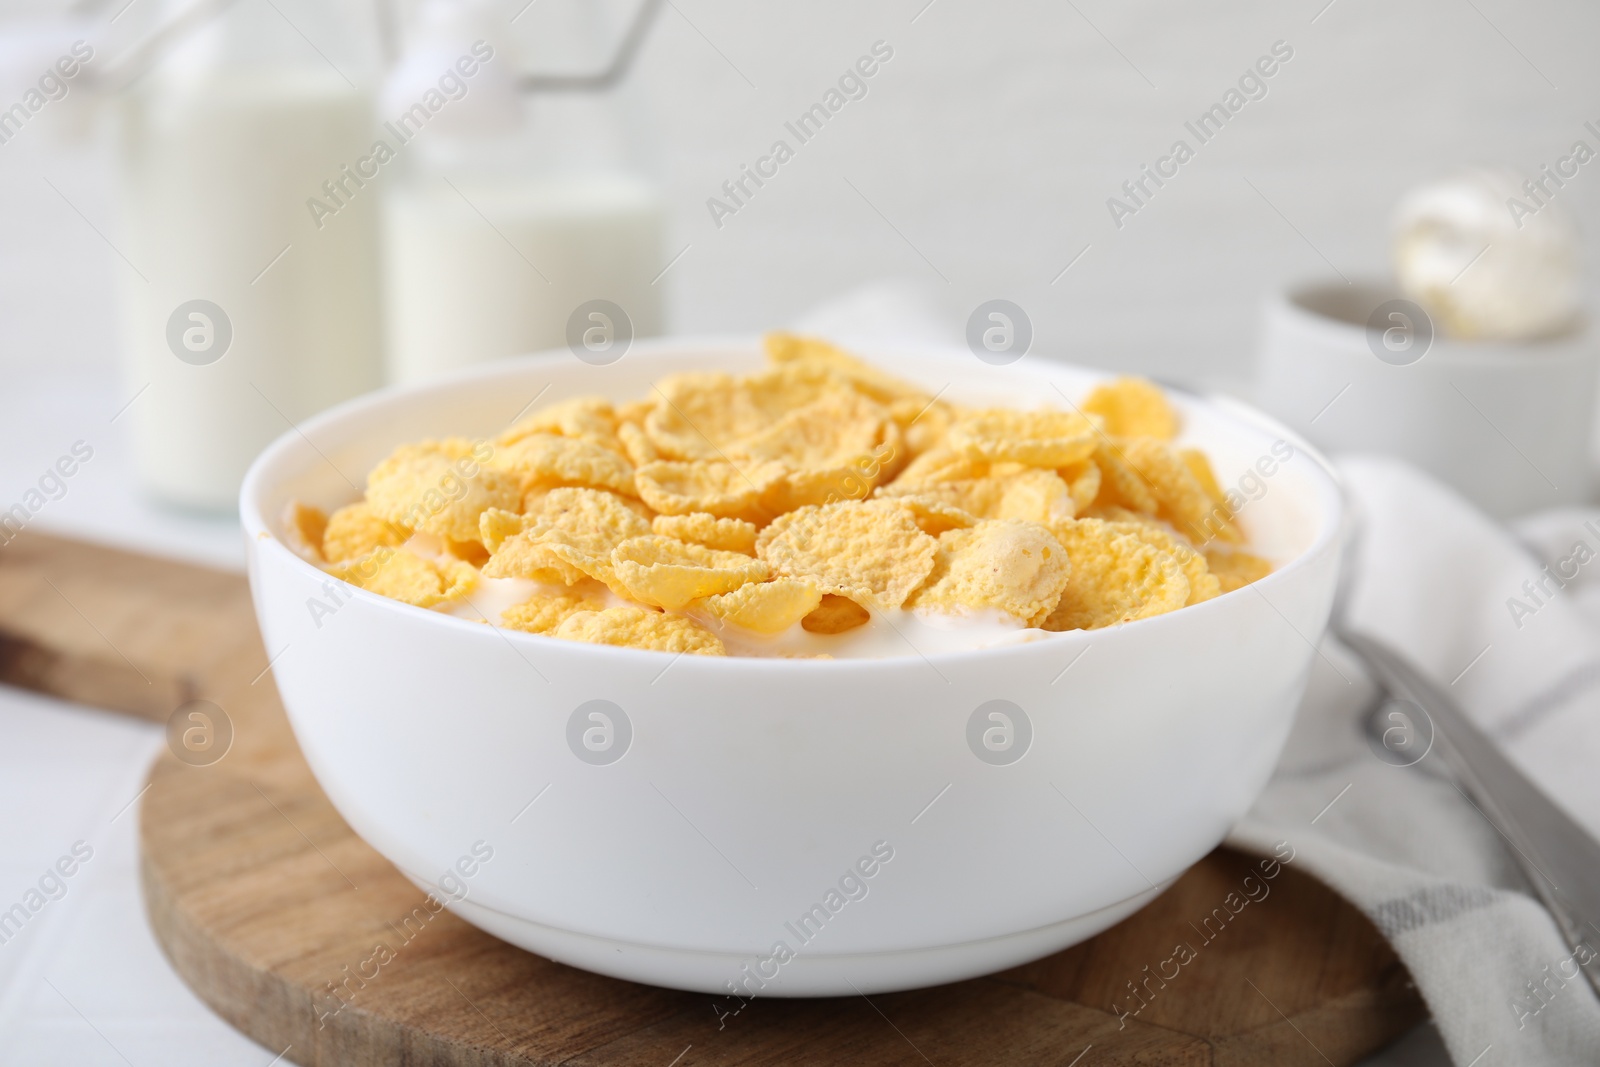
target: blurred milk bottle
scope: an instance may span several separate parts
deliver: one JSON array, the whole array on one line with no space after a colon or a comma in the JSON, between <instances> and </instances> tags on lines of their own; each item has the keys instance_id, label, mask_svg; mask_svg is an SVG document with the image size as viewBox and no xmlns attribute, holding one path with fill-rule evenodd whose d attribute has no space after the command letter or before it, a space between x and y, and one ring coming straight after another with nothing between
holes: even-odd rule
<instances>
[{"instance_id":1,"label":"blurred milk bottle","mask_svg":"<svg viewBox=\"0 0 1600 1067\"><path fill-rule=\"evenodd\" d=\"M346 177L375 137L368 62L338 0L241 0L179 40L119 98L125 254L134 268L124 289L128 392L143 390L128 408L140 480L158 497L181 506L231 511L247 465L268 442L311 413L382 383L378 195ZM172 0L163 15L179 19L204 0ZM331 215L321 215L312 202L337 205Z\"/></svg>"},{"instance_id":2,"label":"blurred milk bottle","mask_svg":"<svg viewBox=\"0 0 1600 1067\"><path fill-rule=\"evenodd\" d=\"M641 130L628 128L618 95L576 88L527 94L520 62L508 39L504 12L470 0L426 0L409 35L404 57L385 87L379 114L399 133L416 138L400 151L400 177L385 188L386 328L391 380L413 383L465 365L563 346L574 322L579 336L598 328L612 340L661 332L661 289L653 283L664 266L662 198L639 164ZM534 8L519 28L556 56L591 55L605 49L601 5L589 1ZM443 101L418 132L410 119L430 95Z\"/></svg>"}]
</instances>

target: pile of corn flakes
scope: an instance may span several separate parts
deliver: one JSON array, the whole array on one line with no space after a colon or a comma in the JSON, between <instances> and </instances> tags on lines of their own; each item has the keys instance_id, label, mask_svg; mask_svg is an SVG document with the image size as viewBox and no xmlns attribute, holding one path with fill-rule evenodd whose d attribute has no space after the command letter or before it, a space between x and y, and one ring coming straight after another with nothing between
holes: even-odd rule
<instances>
[{"instance_id":1,"label":"pile of corn flakes","mask_svg":"<svg viewBox=\"0 0 1600 1067\"><path fill-rule=\"evenodd\" d=\"M1155 385L1129 377L1101 385L1072 410L968 409L940 400L818 340L779 334L767 337L769 368L745 377L698 371L667 376L646 399L617 404L600 397L579 397L540 409L492 440L442 439L403 445L370 472L364 498L328 514L293 504L287 522L291 546L343 582L417 606L450 610L487 579L526 579L531 595L487 622L560 639L674 652L725 655L728 634L777 635L796 627L817 635L842 634L885 612L1002 617L1016 627L1055 631L1107 627L1175 610L1244 586L1271 571L1268 562L1248 552L1205 454L1174 445L1179 418Z\"/></svg>"}]
</instances>

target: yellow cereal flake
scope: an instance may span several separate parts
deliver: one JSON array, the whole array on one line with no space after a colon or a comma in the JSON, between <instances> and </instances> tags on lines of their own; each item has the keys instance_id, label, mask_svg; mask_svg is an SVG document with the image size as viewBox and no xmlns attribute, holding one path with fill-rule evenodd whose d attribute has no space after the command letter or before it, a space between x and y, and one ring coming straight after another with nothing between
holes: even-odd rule
<instances>
[{"instance_id":1,"label":"yellow cereal flake","mask_svg":"<svg viewBox=\"0 0 1600 1067\"><path fill-rule=\"evenodd\" d=\"M915 499L927 502L937 502L979 518L997 517L1005 494L1005 487L1002 480L980 477L944 481L910 482L900 479L878 491L878 497L892 499Z\"/></svg>"},{"instance_id":2,"label":"yellow cereal flake","mask_svg":"<svg viewBox=\"0 0 1600 1067\"><path fill-rule=\"evenodd\" d=\"M1101 628L1161 614L1184 607L1190 595L1189 585L1177 558L1100 520L1080 519L1054 525L1053 531L1071 559L1071 573L1057 605L1044 621L1043 629L1054 631Z\"/></svg>"},{"instance_id":3,"label":"yellow cereal flake","mask_svg":"<svg viewBox=\"0 0 1600 1067\"><path fill-rule=\"evenodd\" d=\"M600 611L605 609L605 603L597 597L569 594L548 595L539 594L522 603L506 609L502 613L500 622L505 627L530 633L543 634L551 633L570 616L581 611Z\"/></svg>"},{"instance_id":4,"label":"yellow cereal flake","mask_svg":"<svg viewBox=\"0 0 1600 1067\"><path fill-rule=\"evenodd\" d=\"M553 584L572 585L588 577L611 576L609 554L600 555L584 552L564 542L543 540L524 533L509 537L482 567L483 576L490 578L522 578Z\"/></svg>"},{"instance_id":5,"label":"yellow cereal flake","mask_svg":"<svg viewBox=\"0 0 1600 1067\"><path fill-rule=\"evenodd\" d=\"M650 412L655 409L658 400L653 394L648 397L624 402L616 405L614 409L619 429L622 424L630 423L636 425L641 426Z\"/></svg>"},{"instance_id":6,"label":"yellow cereal flake","mask_svg":"<svg viewBox=\"0 0 1600 1067\"><path fill-rule=\"evenodd\" d=\"M780 367L740 379L724 373L694 372L671 375L656 384L659 402L645 418L643 429L664 458L682 460L709 460L721 458L725 449L740 439L762 432L791 411L841 388L834 376L812 367Z\"/></svg>"},{"instance_id":7,"label":"yellow cereal flake","mask_svg":"<svg viewBox=\"0 0 1600 1067\"><path fill-rule=\"evenodd\" d=\"M722 461L672 461L662 460L639 468L636 479L639 496L656 511L670 516L704 512L717 517L756 520L767 517L761 503L763 490L783 475L782 468L762 466L744 468Z\"/></svg>"},{"instance_id":8,"label":"yellow cereal flake","mask_svg":"<svg viewBox=\"0 0 1600 1067\"><path fill-rule=\"evenodd\" d=\"M600 489L577 487L559 487L544 493L536 507L525 511L525 521L530 527L542 524L576 530L606 523L623 523L630 529L638 528L642 519L646 527L651 513L639 500Z\"/></svg>"},{"instance_id":9,"label":"yellow cereal flake","mask_svg":"<svg viewBox=\"0 0 1600 1067\"><path fill-rule=\"evenodd\" d=\"M548 434L588 440L606 447L615 447L617 419L611 403L602 396L580 396L539 409L521 420L499 437L498 444L504 446L513 444L533 434Z\"/></svg>"},{"instance_id":10,"label":"yellow cereal flake","mask_svg":"<svg viewBox=\"0 0 1600 1067\"><path fill-rule=\"evenodd\" d=\"M465 562L477 568L481 567L491 557L489 552L479 541L456 541L446 539L442 543L443 553L448 558Z\"/></svg>"},{"instance_id":11,"label":"yellow cereal flake","mask_svg":"<svg viewBox=\"0 0 1600 1067\"><path fill-rule=\"evenodd\" d=\"M630 422L624 422L618 426L618 440L626 457L635 468L654 462L662 458L661 454L640 426Z\"/></svg>"},{"instance_id":12,"label":"yellow cereal flake","mask_svg":"<svg viewBox=\"0 0 1600 1067\"><path fill-rule=\"evenodd\" d=\"M903 398L889 402L890 415L900 429L910 456L918 456L942 444L950 428L960 417L960 410L953 405L939 400L929 401L920 396Z\"/></svg>"},{"instance_id":13,"label":"yellow cereal flake","mask_svg":"<svg viewBox=\"0 0 1600 1067\"><path fill-rule=\"evenodd\" d=\"M1203 451L1193 448L1183 448L1178 450L1178 456L1194 477L1214 506L1220 507L1231 519L1231 510L1227 507L1225 494L1218 481L1208 458Z\"/></svg>"},{"instance_id":14,"label":"yellow cereal flake","mask_svg":"<svg viewBox=\"0 0 1600 1067\"><path fill-rule=\"evenodd\" d=\"M971 457L992 462L1015 462L1037 467L1062 468L1088 458L1094 451L1097 435L1094 425L1080 413L1045 410L1026 412L998 409L990 409L970 414L956 423L949 433L950 444L964 449Z\"/></svg>"},{"instance_id":15,"label":"yellow cereal flake","mask_svg":"<svg viewBox=\"0 0 1600 1067\"><path fill-rule=\"evenodd\" d=\"M718 372L689 372L669 376L654 386L660 401L647 413L641 426L652 448L663 458L686 461L719 459L721 447L743 434L755 431L762 424L738 403L743 393L735 376Z\"/></svg>"},{"instance_id":16,"label":"yellow cereal flake","mask_svg":"<svg viewBox=\"0 0 1600 1067\"><path fill-rule=\"evenodd\" d=\"M868 610L848 598L832 594L824 594L818 607L801 619L803 630L821 635L832 635L849 631L868 622L871 616Z\"/></svg>"},{"instance_id":17,"label":"yellow cereal flake","mask_svg":"<svg viewBox=\"0 0 1600 1067\"><path fill-rule=\"evenodd\" d=\"M363 557L334 564L331 570L335 577L359 588L419 607L427 608L465 595L477 581L478 571L468 563L457 561L438 562L423 558L407 550L381 546Z\"/></svg>"},{"instance_id":18,"label":"yellow cereal flake","mask_svg":"<svg viewBox=\"0 0 1600 1067\"><path fill-rule=\"evenodd\" d=\"M1248 552L1219 545L1210 545L1205 548L1204 554L1211 571L1219 581L1221 592L1230 592L1261 579L1272 572L1273 566L1269 561Z\"/></svg>"},{"instance_id":19,"label":"yellow cereal flake","mask_svg":"<svg viewBox=\"0 0 1600 1067\"><path fill-rule=\"evenodd\" d=\"M1189 584L1189 596L1186 604L1195 604L1219 595L1222 590L1217 576L1211 573L1207 559L1186 540L1155 520L1141 516L1130 522L1110 522L1110 526L1120 532L1127 533L1170 555L1179 563Z\"/></svg>"},{"instance_id":20,"label":"yellow cereal flake","mask_svg":"<svg viewBox=\"0 0 1600 1067\"><path fill-rule=\"evenodd\" d=\"M969 480L988 476L990 463L970 456L964 451L943 444L919 454L909 462L889 484L901 488L926 485L939 482Z\"/></svg>"},{"instance_id":21,"label":"yellow cereal flake","mask_svg":"<svg viewBox=\"0 0 1600 1067\"><path fill-rule=\"evenodd\" d=\"M926 394L915 386L908 384L849 354L826 341L783 333L770 333L764 340L770 362L780 366L791 365L811 368L831 374L866 396L885 403L900 399L927 400Z\"/></svg>"},{"instance_id":22,"label":"yellow cereal flake","mask_svg":"<svg viewBox=\"0 0 1600 1067\"><path fill-rule=\"evenodd\" d=\"M338 509L329 517L322 540L322 551L329 563L337 563L363 556L378 548L400 546L410 537L411 531L380 519L365 502L358 502Z\"/></svg>"},{"instance_id":23,"label":"yellow cereal flake","mask_svg":"<svg viewBox=\"0 0 1600 1067\"><path fill-rule=\"evenodd\" d=\"M1175 437L1179 428L1178 417L1161 390L1147 379L1125 377L1096 387L1081 404L1081 411L1101 417L1106 432L1115 437L1149 437L1161 440L1169 440Z\"/></svg>"},{"instance_id":24,"label":"yellow cereal flake","mask_svg":"<svg viewBox=\"0 0 1600 1067\"><path fill-rule=\"evenodd\" d=\"M476 540L480 514L489 508L516 509L521 503L521 490L514 478L483 463L494 452L489 446L459 438L401 446L370 473L365 498L373 514L384 521L453 540Z\"/></svg>"},{"instance_id":25,"label":"yellow cereal flake","mask_svg":"<svg viewBox=\"0 0 1600 1067\"><path fill-rule=\"evenodd\" d=\"M1103 438L1097 444L1092 459L1101 474L1098 496L1094 499L1097 506L1116 506L1148 514L1155 514L1159 506L1153 487L1127 457L1122 448L1123 443Z\"/></svg>"},{"instance_id":26,"label":"yellow cereal flake","mask_svg":"<svg viewBox=\"0 0 1600 1067\"><path fill-rule=\"evenodd\" d=\"M1012 520L988 520L968 529L947 531L938 540L938 558L927 583L908 600L908 607L955 614L996 608L1032 627L1039 625L1055 608L1069 579L1070 565L1066 551L1048 529L1036 523Z\"/></svg>"},{"instance_id":27,"label":"yellow cereal flake","mask_svg":"<svg viewBox=\"0 0 1600 1067\"><path fill-rule=\"evenodd\" d=\"M1014 519L1046 523L1074 517L1078 510L1068 484L1053 471L1034 468L1021 468L1015 472L998 476L906 485L899 480L881 490L878 496L892 498L912 497L940 502L979 518L990 519Z\"/></svg>"},{"instance_id":28,"label":"yellow cereal flake","mask_svg":"<svg viewBox=\"0 0 1600 1067\"><path fill-rule=\"evenodd\" d=\"M320 509L297 501L291 501L285 509L283 523L285 534L284 541L290 549L307 561L319 565L325 562L322 545L329 518Z\"/></svg>"},{"instance_id":29,"label":"yellow cereal flake","mask_svg":"<svg viewBox=\"0 0 1600 1067\"><path fill-rule=\"evenodd\" d=\"M516 476L523 491L539 487L570 486L604 489L631 496L638 496L634 483L634 468L620 452L588 440L545 433L531 433L510 444L497 449L491 461L495 468Z\"/></svg>"},{"instance_id":30,"label":"yellow cereal flake","mask_svg":"<svg viewBox=\"0 0 1600 1067\"><path fill-rule=\"evenodd\" d=\"M805 505L866 498L878 482L891 475L904 451L899 429L882 406L856 393L840 390L825 395L788 413L770 427L729 445L725 457L743 469L766 466L784 472L765 489L762 501L767 510L775 515Z\"/></svg>"},{"instance_id":31,"label":"yellow cereal flake","mask_svg":"<svg viewBox=\"0 0 1600 1067\"><path fill-rule=\"evenodd\" d=\"M754 556L758 530L754 524L735 518L720 518L704 512L679 515L657 515L652 522L653 533L714 549Z\"/></svg>"},{"instance_id":32,"label":"yellow cereal flake","mask_svg":"<svg viewBox=\"0 0 1600 1067\"><path fill-rule=\"evenodd\" d=\"M807 580L781 577L765 582L752 582L726 593L710 596L691 606L720 621L764 634L774 634L784 631L814 611L822 600L822 593Z\"/></svg>"},{"instance_id":33,"label":"yellow cereal flake","mask_svg":"<svg viewBox=\"0 0 1600 1067\"><path fill-rule=\"evenodd\" d=\"M1067 483L1074 508L1074 515L1081 515L1091 507L1101 490L1102 474L1100 467L1090 459L1058 471L1060 477Z\"/></svg>"},{"instance_id":34,"label":"yellow cereal flake","mask_svg":"<svg viewBox=\"0 0 1600 1067\"><path fill-rule=\"evenodd\" d=\"M589 576L612 585L611 551L626 539L649 534L650 524L629 500L602 490L566 487L553 490L544 497L538 511L523 517L524 530L505 537L482 570L487 578L523 578L571 585Z\"/></svg>"},{"instance_id":35,"label":"yellow cereal flake","mask_svg":"<svg viewBox=\"0 0 1600 1067\"><path fill-rule=\"evenodd\" d=\"M557 638L580 642L658 651L707 655L725 655L726 651L721 640L687 617L667 614L642 608L615 607L597 611L580 611L570 615L559 624L553 634Z\"/></svg>"},{"instance_id":36,"label":"yellow cereal flake","mask_svg":"<svg viewBox=\"0 0 1600 1067\"><path fill-rule=\"evenodd\" d=\"M1238 543L1242 538L1225 509L1214 504L1206 490L1174 449L1163 443L1149 438L1121 439L1117 448L1147 486L1158 505L1157 514L1171 523L1183 534L1197 544L1204 544L1216 539Z\"/></svg>"},{"instance_id":37,"label":"yellow cereal flake","mask_svg":"<svg viewBox=\"0 0 1600 1067\"><path fill-rule=\"evenodd\" d=\"M492 508L485 511L480 517L479 541L492 554L499 551L504 542L512 536L522 532L526 525L523 515L500 509Z\"/></svg>"},{"instance_id":38,"label":"yellow cereal flake","mask_svg":"<svg viewBox=\"0 0 1600 1067\"><path fill-rule=\"evenodd\" d=\"M921 531L910 512L890 499L804 507L780 516L761 532L757 545L758 553L782 575L810 579L822 592L848 597L869 608L897 609L932 570L937 549L936 540Z\"/></svg>"},{"instance_id":39,"label":"yellow cereal flake","mask_svg":"<svg viewBox=\"0 0 1600 1067\"><path fill-rule=\"evenodd\" d=\"M1069 485L1057 474L1051 470L1033 469L1002 479L1003 492L997 512L990 517L1000 519L1014 519L1047 524L1056 521L1073 517L1077 510Z\"/></svg>"},{"instance_id":40,"label":"yellow cereal flake","mask_svg":"<svg viewBox=\"0 0 1600 1067\"><path fill-rule=\"evenodd\" d=\"M948 503L936 496L916 494L886 496L907 509L920 529L931 536L937 537L949 530L970 528L979 521L977 517L957 506Z\"/></svg>"},{"instance_id":41,"label":"yellow cereal flake","mask_svg":"<svg viewBox=\"0 0 1600 1067\"><path fill-rule=\"evenodd\" d=\"M768 563L737 553L720 551L650 533L624 541L613 550L611 560L617 582L633 600L674 611L681 610L694 600L732 591L748 583L765 580L770 572Z\"/></svg>"},{"instance_id":42,"label":"yellow cereal flake","mask_svg":"<svg viewBox=\"0 0 1600 1067\"><path fill-rule=\"evenodd\" d=\"M885 441L886 425L893 425L884 407L854 393L840 391L830 393L789 412L769 427L729 444L725 457L736 464L778 461L790 470L831 470L866 462Z\"/></svg>"}]
</instances>

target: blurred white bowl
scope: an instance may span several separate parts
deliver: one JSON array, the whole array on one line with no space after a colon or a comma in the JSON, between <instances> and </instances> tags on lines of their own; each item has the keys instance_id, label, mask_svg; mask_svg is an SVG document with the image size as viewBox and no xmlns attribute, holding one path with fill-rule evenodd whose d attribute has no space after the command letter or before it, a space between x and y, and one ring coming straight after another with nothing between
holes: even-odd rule
<instances>
[{"instance_id":1,"label":"blurred white bowl","mask_svg":"<svg viewBox=\"0 0 1600 1067\"><path fill-rule=\"evenodd\" d=\"M1454 341L1436 335L1424 311L1392 291L1375 284L1318 283L1299 286L1267 300L1258 367L1258 399L1264 408L1318 447L1333 453L1360 452L1393 455L1429 471L1496 516L1511 517L1539 508L1587 501L1593 489L1591 444L1600 351L1584 327L1569 336L1526 342Z\"/></svg>"},{"instance_id":2,"label":"blurred white bowl","mask_svg":"<svg viewBox=\"0 0 1600 1067\"><path fill-rule=\"evenodd\" d=\"M313 616L311 601L328 602L328 577L283 547L277 517L292 498L331 508L355 497L351 484L400 441L447 434L494 435L529 402L602 391L618 399L645 395L660 374L689 369L751 369L761 361L754 340L641 344L614 366L592 367L563 352L485 367L440 383L374 394L326 413L276 442L253 466L241 495L255 605L293 729L317 779L350 825L421 887L435 888L465 920L536 953L605 974L684 989L800 996L903 989L961 979L1035 959L1090 936L1137 909L1217 844L1255 798L1274 765L1303 691L1336 582L1341 507L1338 487L1320 459L1298 444L1288 463L1269 460L1282 428L1229 403L1180 397L1188 439L1209 449L1225 485L1244 485L1243 526L1282 566L1257 585L1160 618L991 650L870 660L804 661L683 656L587 645L496 629L344 588L335 614ZM955 401L1047 404L1081 396L1100 376L1040 360L993 368L970 355L868 352L874 361ZM568 739L577 708L598 699L624 710L632 738L613 741L626 755L604 766L580 758ZM997 699L1013 703L1014 748L986 762L968 739L979 707ZM778 962L779 941L796 955Z\"/></svg>"}]
</instances>

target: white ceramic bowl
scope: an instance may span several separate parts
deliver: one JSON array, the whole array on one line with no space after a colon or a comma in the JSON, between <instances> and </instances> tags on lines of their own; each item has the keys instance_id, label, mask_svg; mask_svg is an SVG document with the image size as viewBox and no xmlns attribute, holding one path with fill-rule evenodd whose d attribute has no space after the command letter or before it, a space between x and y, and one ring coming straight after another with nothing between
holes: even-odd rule
<instances>
[{"instance_id":1,"label":"white ceramic bowl","mask_svg":"<svg viewBox=\"0 0 1600 1067\"><path fill-rule=\"evenodd\" d=\"M1255 586L1152 620L1002 648L928 656L826 661L682 656L572 643L488 627L338 586L279 542L279 516L291 498L331 508L351 500L366 471L398 442L442 434L495 435L537 394L543 403L586 392L637 398L668 371L758 366L756 341L642 343L612 367L592 367L563 352L485 367L441 383L374 394L331 410L277 441L252 467L241 494L254 600L283 701L311 769L339 811L366 841L471 923L533 952L593 971L683 989L799 996L903 989L961 979L1035 959L1095 934L1140 907L1222 839L1264 786L1289 729L1336 586L1341 496L1323 461L1297 442L1289 462L1262 461L1288 432L1229 403L1180 397L1186 437L1211 452L1223 482L1255 493L1240 521L1281 567ZM1082 396L1099 376L1042 360L992 368L971 355L867 352L874 361L955 401L1041 405ZM576 709L597 699L624 709L631 739L612 715L618 760L600 766L577 757L568 730L605 725ZM986 763L968 737L978 707L996 699L1013 703L1012 763Z\"/></svg>"}]
</instances>

